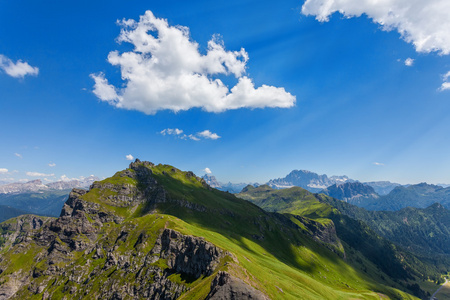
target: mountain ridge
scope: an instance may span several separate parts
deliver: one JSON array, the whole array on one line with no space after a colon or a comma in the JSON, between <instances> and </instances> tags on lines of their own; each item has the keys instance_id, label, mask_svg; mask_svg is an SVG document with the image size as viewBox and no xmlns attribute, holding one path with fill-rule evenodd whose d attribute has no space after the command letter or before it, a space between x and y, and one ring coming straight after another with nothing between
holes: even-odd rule
<instances>
[{"instance_id":1,"label":"mountain ridge","mask_svg":"<svg viewBox=\"0 0 450 300\"><path fill-rule=\"evenodd\" d=\"M297 218L264 211L255 205L224 192L213 189L203 180L191 172L181 171L169 165L157 165L136 160L130 167L92 185L89 191L73 189L58 218L45 218L33 216L18 217L1 224L4 242L0 257L1 279L0 292L15 298L41 297L46 298L62 298L66 296L84 299L103 298L123 298L125 294L132 298L151 297L197 299L232 299L236 293L255 299L275 298L294 299L328 299L347 298L376 299L382 294L392 298L415 299L411 295L398 289L408 290L384 274L384 278L368 260L367 267L378 275L367 274L345 261L344 257L356 257L350 252L346 253L334 235L332 222L324 223L301 217Z\"/></svg>"}]
</instances>

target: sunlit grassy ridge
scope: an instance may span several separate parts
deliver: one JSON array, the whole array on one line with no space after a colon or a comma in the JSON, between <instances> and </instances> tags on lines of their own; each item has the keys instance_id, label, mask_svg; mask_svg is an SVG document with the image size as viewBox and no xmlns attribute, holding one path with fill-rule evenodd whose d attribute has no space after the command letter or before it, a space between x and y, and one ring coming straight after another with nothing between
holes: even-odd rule
<instances>
[{"instance_id":1,"label":"sunlit grassy ridge","mask_svg":"<svg viewBox=\"0 0 450 300\"><path fill-rule=\"evenodd\" d=\"M37 294L33 294L33 289L21 289L16 297L41 299L44 293L49 293L58 298L70 297L71 287L82 291L84 285L90 287L88 294L76 294L83 299L96 298L95 290L113 288L110 284L113 278L116 282L133 282L134 277L116 268L101 271L106 261L106 254L103 249L115 249L115 254L132 257L150 251L164 228L171 228L183 234L198 236L231 253L221 263L215 271L225 270L274 299L379 299L381 294L393 299L415 299L410 295L390 286L400 287L388 278L381 280L376 266L358 253L351 256L360 259L360 263L350 264L342 257L346 255L314 240L303 223L288 216L266 212L255 205L224 192L209 188L202 180L190 172L184 172L167 165L141 165L151 171L143 177L131 178L138 172L133 169L128 169L100 182L81 199L99 205L99 210L123 217L122 223L109 222L104 224L99 230L96 242L103 254L102 258L92 258L98 252L71 251L64 265L67 275L52 279L49 275L41 275L33 284L46 286ZM0 265L6 274L34 271L44 273L50 264L41 258L48 248L31 242L23 250L14 245L12 251L4 251ZM214 276L202 277L194 281L187 280L178 274L173 274L168 279L184 285L189 289L180 297L184 299L202 299L209 293L211 282ZM130 207L115 206L112 200L122 188L127 191L131 186L148 193L149 201ZM97 270L101 275L76 282L69 280L71 274L78 274L80 268L89 268L89 272ZM148 177L157 182L154 188L148 191L142 181ZM153 198L163 194L166 200L149 204ZM316 219L325 225L331 222L319 214ZM161 258L154 264L163 269L167 266ZM302 211L312 214L318 212L316 208L309 209L305 206ZM86 215L87 219L95 226L94 216ZM125 240L119 237L124 230L128 233ZM76 239L87 239L82 233ZM144 235L145 243L138 242ZM361 267L370 269L366 274ZM58 241L64 246L64 241Z\"/></svg>"},{"instance_id":2,"label":"sunlit grassy ridge","mask_svg":"<svg viewBox=\"0 0 450 300\"><path fill-rule=\"evenodd\" d=\"M341 213L339 209L347 204L343 202L321 194L314 194L298 187L281 190L275 190L267 186L256 187L248 187L238 196L248 200L266 209L286 214L305 216L322 222L326 220L331 221L335 224L337 233L347 250L347 254L351 254L355 251L363 255L363 258L347 255L348 261L358 263L365 260L369 260L377 266L378 270L382 271L411 291L424 296L424 292L418 289L417 282L421 285L429 278L435 278L441 268L434 260L424 257L420 258L396 246L392 243L378 235L364 223L353 219ZM386 275L381 275L371 271L366 262L364 262L363 270L375 277L379 276L386 279Z\"/></svg>"}]
</instances>

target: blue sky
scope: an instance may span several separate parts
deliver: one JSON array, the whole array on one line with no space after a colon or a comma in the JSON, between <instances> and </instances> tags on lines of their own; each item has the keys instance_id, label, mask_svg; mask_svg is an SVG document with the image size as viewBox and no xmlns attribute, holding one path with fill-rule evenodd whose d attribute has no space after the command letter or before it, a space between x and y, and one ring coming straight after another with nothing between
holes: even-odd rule
<instances>
[{"instance_id":1,"label":"blue sky","mask_svg":"<svg viewBox=\"0 0 450 300\"><path fill-rule=\"evenodd\" d=\"M221 181L244 182L265 182L272 178L282 177L294 169L305 169L330 175L345 175L362 181L387 180L403 183L450 183L450 81L449 32L450 6L442 0L410 5L402 0L385 1L390 7L375 7L368 1L336 1L331 6L327 0L289 1L107 1L18 1L0 1L0 181L13 181L39 178L54 181L65 175L70 178L94 174L100 177L107 177L128 166L127 155L158 163L167 163L203 176L206 167ZM157 45L152 51L142 39L152 38ZM397 14L384 13L399 7L409 8ZM433 14L420 14L428 4ZM158 34L158 30L169 32L164 40ZM134 24L127 22L118 25L118 20L135 20ZM160 29L148 32L152 25ZM147 16L147 20L139 22L141 16Z\"/></svg>"}]
</instances>

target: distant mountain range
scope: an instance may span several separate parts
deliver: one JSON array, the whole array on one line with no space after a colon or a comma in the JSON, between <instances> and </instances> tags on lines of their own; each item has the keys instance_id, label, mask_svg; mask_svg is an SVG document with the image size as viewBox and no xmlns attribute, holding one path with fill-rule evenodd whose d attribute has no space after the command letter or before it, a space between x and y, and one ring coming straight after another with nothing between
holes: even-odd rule
<instances>
[{"instance_id":1,"label":"distant mountain range","mask_svg":"<svg viewBox=\"0 0 450 300\"><path fill-rule=\"evenodd\" d=\"M0 186L0 194L16 194L34 192L42 191L59 190L65 190L75 188L88 188L94 181L98 181L100 179L97 177L92 175L90 176L79 180L75 179L67 181L59 181L45 184L39 179L34 180L26 182L19 182L1 185Z\"/></svg>"},{"instance_id":2,"label":"distant mountain range","mask_svg":"<svg viewBox=\"0 0 450 300\"><path fill-rule=\"evenodd\" d=\"M376 200L381 197L375 192L374 187L358 182L347 182L340 185L335 184L319 192L337 199L342 200L351 204L359 206L366 204L364 203L372 202Z\"/></svg>"},{"instance_id":3,"label":"distant mountain range","mask_svg":"<svg viewBox=\"0 0 450 300\"><path fill-rule=\"evenodd\" d=\"M356 180L353 180L344 175L345 176L333 176L329 177L326 175L319 175L313 172L305 170L292 170L287 176L283 178L273 179L266 184L275 189L280 189L289 188L295 186L301 187L310 191L311 192L318 192L330 186L335 184L339 185L348 182L353 182Z\"/></svg>"},{"instance_id":4,"label":"distant mountain range","mask_svg":"<svg viewBox=\"0 0 450 300\"><path fill-rule=\"evenodd\" d=\"M425 208L435 203L439 203L450 210L450 188L443 188L442 186L423 183L406 186L399 186L394 189L387 195L383 196L378 199L373 199L361 206L370 210L384 210L395 211L407 207Z\"/></svg>"},{"instance_id":5,"label":"distant mountain range","mask_svg":"<svg viewBox=\"0 0 450 300\"><path fill-rule=\"evenodd\" d=\"M242 189L250 183L233 183L230 182L226 183L224 183L218 182L215 176L206 174L202 177L208 185L219 190L232 193L237 193L241 192ZM260 185L257 183L252 183L249 184L251 185L256 186Z\"/></svg>"},{"instance_id":6,"label":"distant mountain range","mask_svg":"<svg viewBox=\"0 0 450 300\"><path fill-rule=\"evenodd\" d=\"M78 180L59 181L45 184L39 179L26 182L25 183L19 182L2 185L0 185L0 208L4 213L0 215L0 221L4 221L6 217L9 218L18 216L25 213L29 213L47 216L58 216L64 203L67 199L70 192L73 188L82 188L87 189L95 181L99 181L98 177L91 175L91 176Z\"/></svg>"}]
</instances>

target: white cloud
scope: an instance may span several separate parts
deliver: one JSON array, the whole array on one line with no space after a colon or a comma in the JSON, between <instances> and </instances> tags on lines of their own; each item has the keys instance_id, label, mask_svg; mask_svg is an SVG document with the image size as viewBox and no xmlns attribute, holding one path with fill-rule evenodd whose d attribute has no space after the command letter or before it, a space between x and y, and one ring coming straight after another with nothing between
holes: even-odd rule
<instances>
[{"instance_id":1,"label":"white cloud","mask_svg":"<svg viewBox=\"0 0 450 300\"><path fill-rule=\"evenodd\" d=\"M126 160L127 160L131 161L135 159L134 158L131 154L127 155L126 156Z\"/></svg>"},{"instance_id":2,"label":"white cloud","mask_svg":"<svg viewBox=\"0 0 450 300\"><path fill-rule=\"evenodd\" d=\"M8 173L8 169L4 168L0 168L0 174L7 174Z\"/></svg>"},{"instance_id":3,"label":"white cloud","mask_svg":"<svg viewBox=\"0 0 450 300\"><path fill-rule=\"evenodd\" d=\"M333 13L338 12L349 18L354 17L358 17L364 14L370 18L376 23L380 24L383 30L389 31L394 29L398 31L406 42L414 44L416 51L425 53L436 51L442 54L450 54L450 20L449 16L450 10L450 1L446 0L383 0L379 1L367 0L307 0L302 7L302 13L305 15L313 15L321 22L326 22Z\"/></svg>"},{"instance_id":4,"label":"white cloud","mask_svg":"<svg viewBox=\"0 0 450 300\"><path fill-rule=\"evenodd\" d=\"M39 72L39 68L30 66L27 62L23 62L19 60L15 63L10 59L5 56L0 54L0 69L1 69L7 74L12 77L17 78L23 78L27 75L32 75L37 76Z\"/></svg>"},{"instance_id":5,"label":"white cloud","mask_svg":"<svg viewBox=\"0 0 450 300\"><path fill-rule=\"evenodd\" d=\"M383 163L375 162L372 164L379 166L384 166L384 164Z\"/></svg>"},{"instance_id":6,"label":"white cloud","mask_svg":"<svg viewBox=\"0 0 450 300\"><path fill-rule=\"evenodd\" d=\"M56 165L55 163L49 163L48 166L53 167L57 166Z\"/></svg>"},{"instance_id":7,"label":"white cloud","mask_svg":"<svg viewBox=\"0 0 450 300\"><path fill-rule=\"evenodd\" d=\"M19 158L23 158L23 156L22 155L18 153L14 153L15 156Z\"/></svg>"},{"instance_id":8,"label":"white cloud","mask_svg":"<svg viewBox=\"0 0 450 300\"><path fill-rule=\"evenodd\" d=\"M54 176L53 172L52 174L47 174L36 172L26 172L26 175L32 177L52 177Z\"/></svg>"},{"instance_id":9,"label":"white cloud","mask_svg":"<svg viewBox=\"0 0 450 300\"><path fill-rule=\"evenodd\" d=\"M404 62L405 65L408 66L413 66L415 60L411 58L407 58Z\"/></svg>"},{"instance_id":10,"label":"white cloud","mask_svg":"<svg viewBox=\"0 0 450 300\"><path fill-rule=\"evenodd\" d=\"M70 181L76 179L74 178L68 178L65 174L63 175L58 179L61 181Z\"/></svg>"},{"instance_id":11,"label":"white cloud","mask_svg":"<svg viewBox=\"0 0 450 300\"><path fill-rule=\"evenodd\" d=\"M210 169L207 167L203 170L206 174L211 174L212 173Z\"/></svg>"},{"instance_id":12,"label":"white cloud","mask_svg":"<svg viewBox=\"0 0 450 300\"><path fill-rule=\"evenodd\" d=\"M212 132L208 130L204 130L204 131L197 133L197 135L206 139L211 139L215 140L220 138L221 137L216 134L217 133L212 133Z\"/></svg>"},{"instance_id":13,"label":"white cloud","mask_svg":"<svg viewBox=\"0 0 450 300\"><path fill-rule=\"evenodd\" d=\"M181 138L186 139L188 138L195 141L200 141L200 138L199 138L194 135L190 134L187 136L185 135Z\"/></svg>"},{"instance_id":14,"label":"white cloud","mask_svg":"<svg viewBox=\"0 0 450 300\"><path fill-rule=\"evenodd\" d=\"M183 130L176 128L174 129L168 128L161 131L160 134L164 135L172 135L180 139L186 140L191 139L189 140L199 141L202 139L211 139L215 140L221 138L220 136L215 133L213 133L209 130L205 130L197 133L195 134L185 134Z\"/></svg>"},{"instance_id":15,"label":"white cloud","mask_svg":"<svg viewBox=\"0 0 450 300\"><path fill-rule=\"evenodd\" d=\"M181 135L183 132L184 131L177 128L174 129L168 128L163 130L160 133L163 135Z\"/></svg>"},{"instance_id":16,"label":"white cloud","mask_svg":"<svg viewBox=\"0 0 450 300\"><path fill-rule=\"evenodd\" d=\"M231 109L275 107L288 108L294 105L296 98L284 89L266 85L256 88L252 80L245 75L248 54L243 48L238 51L227 51L217 34L208 42L208 46L204 55L199 52L199 45L190 39L189 28L180 26L170 26L165 19L156 18L151 11L147 11L138 22L131 20L125 20L118 22L122 29L117 42L127 42L134 46L133 51L121 53L113 51L108 54L108 62L121 68L122 80L126 82L123 88L116 87L108 82L103 73L91 74L95 82L93 93L100 99L118 108L141 111L147 114L153 114L160 110L171 110L175 112L197 107L209 112L220 112ZM237 78L237 84L230 89L219 79L212 77L219 75L233 76Z\"/></svg>"},{"instance_id":17,"label":"white cloud","mask_svg":"<svg viewBox=\"0 0 450 300\"><path fill-rule=\"evenodd\" d=\"M446 73L443 77L443 82L440 88L439 89L440 91L449 90L450 90L450 80L449 82L450 76L450 71Z\"/></svg>"}]
</instances>

